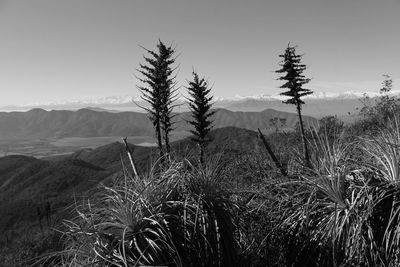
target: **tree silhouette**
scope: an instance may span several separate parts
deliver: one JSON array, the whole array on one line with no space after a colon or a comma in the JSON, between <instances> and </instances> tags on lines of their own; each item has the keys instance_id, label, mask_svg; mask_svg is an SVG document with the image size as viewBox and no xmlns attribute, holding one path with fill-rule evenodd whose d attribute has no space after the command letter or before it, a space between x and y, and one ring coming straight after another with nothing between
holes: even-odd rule
<instances>
[{"instance_id":1,"label":"tree silhouette","mask_svg":"<svg viewBox=\"0 0 400 267\"><path fill-rule=\"evenodd\" d=\"M301 113L302 105L306 103L301 98L305 96L313 93L311 90L303 88L303 85L308 83L311 80L307 78L302 74L306 68L305 64L301 64L301 60L302 56L296 54L296 46L290 46L290 42L285 50L284 54L278 55L283 59L280 63L281 68L275 72L284 74L277 79L287 81L279 88L284 88L289 90L279 94L290 98L282 102L295 105L298 114L304 153L305 160L307 165L311 166L307 143L305 135L304 126Z\"/></svg>"},{"instance_id":2,"label":"tree silhouette","mask_svg":"<svg viewBox=\"0 0 400 267\"><path fill-rule=\"evenodd\" d=\"M205 150L206 146L211 140L208 135L212 127L213 119L212 121L210 117L216 112L211 110L212 104L211 105L212 96L209 96L211 89L208 85L207 81L203 78L200 79L197 73L193 71L193 81L188 81L189 85L187 88L190 96L188 99L188 103L192 114L192 120L188 122L194 126L194 130L189 131L195 136L191 139L199 145L200 151L200 163L204 165L205 157Z\"/></svg>"},{"instance_id":3,"label":"tree silhouette","mask_svg":"<svg viewBox=\"0 0 400 267\"><path fill-rule=\"evenodd\" d=\"M149 55L148 57L144 56L145 64L140 64L140 69L137 71L144 77L138 78L144 85L138 87L142 94L141 98L151 106L149 108L143 107L149 114L150 119L154 126L161 159L164 155L162 140L164 140L165 146L165 151L168 155L170 151L169 135L172 130L172 117L173 103L176 99L175 78L177 77L173 74L175 70L172 66L175 62L175 58L173 57L175 50L170 46L167 47L160 39L157 45L157 52L143 48Z\"/></svg>"}]
</instances>

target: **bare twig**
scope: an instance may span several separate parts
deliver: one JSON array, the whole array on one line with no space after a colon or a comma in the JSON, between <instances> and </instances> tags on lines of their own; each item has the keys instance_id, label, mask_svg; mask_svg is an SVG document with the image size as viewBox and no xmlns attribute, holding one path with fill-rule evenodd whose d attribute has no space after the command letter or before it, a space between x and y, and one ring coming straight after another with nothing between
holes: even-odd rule
<instances>
[{"instance_id":1,"label":"bare twig","mask_svg":"<svg viewBox=\"0 0 400 267\"><path fill-rule=\"evenodd\" d=\"M130 162L131 163L135 178L139 177L138 176L138 175L135 163L134 162L131 150L130 149L127 142L127 137L123 138L121 138L123 141L125 145L125 148L129 158Z\"/></svg>"},{"instance_id":2,"label":"bare twig","mask_svg":"<svg viewBox=\"0 0 400 267\"><path fill-rule=\"evenodd\" d=\"M268 142L264 136L261 132L259 128L258 127L259 136L261 139L267 151L271 157L276 166L280 171L283 174L281 175L287 176L287 173L285 169L281 163L280 162L275 155Z\"/></svg>"}]
</instances>

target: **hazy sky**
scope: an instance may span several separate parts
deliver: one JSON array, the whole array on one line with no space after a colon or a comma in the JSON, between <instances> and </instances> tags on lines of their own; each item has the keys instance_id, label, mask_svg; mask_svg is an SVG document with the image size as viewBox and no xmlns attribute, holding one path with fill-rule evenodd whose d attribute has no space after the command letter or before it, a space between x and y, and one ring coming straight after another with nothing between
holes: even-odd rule
<instances>
[{"instance_id":1,"label":"hazy sky","mask_svg":"<svg viewBox=\"0 0 400 267\"><path fill-rule=\"evenodd\" d=\"M200 0L136 0L128 1L108 0L0 0L0 105L56 101L130 94L137 95L135 74L144 52L138 45L154 50L158 38L167 43L173 43L180 54L178 81L180 85L185 85L193 67L214 85L214 96L225 97L237 95L274 94L280 92L274 71L278 68L279 57L289 42L298 45L298 52L304 54L303 61L308 67L306 75L314 79L310 86L316 91L378 90L384 72L396 79L400 79L399 56L400 34L400 0Z\"/></svg>"}]
</instances>

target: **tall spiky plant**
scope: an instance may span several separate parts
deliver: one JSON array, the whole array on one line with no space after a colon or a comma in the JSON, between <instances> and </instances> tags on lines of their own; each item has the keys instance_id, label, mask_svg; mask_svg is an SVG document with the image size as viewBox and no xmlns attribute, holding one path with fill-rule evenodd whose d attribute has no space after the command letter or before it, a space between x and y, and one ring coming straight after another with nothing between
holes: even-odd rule
<instances>
[{"instance_id":1,"label":"tall spiky plant","mask_svg":"<svg viewBox=\"0 0 400 267\"><path fill-rule=\"evenodd\" d=\"M201 164L204 164L205 158L205 150L206 146L211 140L209 136L209 133L212 127L213 122L210 117L216 112L211 110L212 105L211 102L213 97L209 95L211 91L207 82L204 78L199 78L198 74L193 71L193 80L189 82L189 86L187 87L190 97L188 100L190 109L192 114L192 120L188 122L194 126L194 130L189 131L194 135L193 140L195 142L199 145L200 151L200 160Z\"/></svg>"},{"instance_id":2,"label":"tall spiky plant","mask_svg":"<svg viewBox=\"0 0 400 267\"><path fill-rule=\"evenodd\" d=\"M275 72L279 73L283 73L285 74L277 79L287 81L279 88L285 88L289 90L280 94L290 98L287 100L283 101L283 103L295 105L298 114L303 144L303 149L305 160L307 165L310 166L310 158L306 139L305 134L304 125L301 112L302 106L305 103L302 98L313 93L311 90L303 88L303 85L307 84L310 80L302 74L306 69L305 65L301 63L302 56L296 53L296 46L290 46L290 42L288 46L283 54L279 55L282 59L280 63L281 68Z\"/></svg>"},{"instance_id":3,"label":"tall spiky plant","mask_svg":"<svg viewBox=\"0 0 400 267\"><path fill-rule=\"evenodd\" d=\"M145 64L140 64L140 68L138 71L143 77L138 79L145 85L141 86L137 86L142 94L141 98L150 105L150 108L143 107L149 114L150 119L154 126L161 159L164 155L162 140L164 140L165 146L165 151L167 154L170 152L169 135L172 130L172 115L173 103L176 99L175 88L176 84L175 80L176 76L174 74L175 69L172 65L176 62L174 56L175 50L170 46L166 46L160 39L157 45L157 52L143 48L150 56L148 57L144 56Z\"/></svg>"}]
</instances>

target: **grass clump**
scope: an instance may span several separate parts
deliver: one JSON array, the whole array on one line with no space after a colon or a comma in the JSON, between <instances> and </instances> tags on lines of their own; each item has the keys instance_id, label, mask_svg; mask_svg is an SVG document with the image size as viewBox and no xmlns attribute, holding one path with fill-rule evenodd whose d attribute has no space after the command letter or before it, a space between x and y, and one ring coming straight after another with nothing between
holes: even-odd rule
<instances>
[{"instance_id":1,"label":"grass clump","mask_svg":"<svg viewBox=\"0 0 400 267\"><path fill-rule=\"evenodd\" d=\"M195 165L185 159L156 167L147 175L132 177L125 173L111 185L103 187L88 200L75 207L75 219L65 221L64 250L54 256L53 265L136 266L281 266L400 266L400 192L399 188L400 140L400 128L395 121L375 135L353 136L345 132L326 132L314 130L307 133L310 151L310 163L306 165L296 149L301 149L300 143L278 157L284 159L287 172L283 175L266 155L251 153L236 154L228 158L225 154L221 154L219 160L212 158L207 163ZM292 137L286 133L281 143L287 143ZM273 148L279 153L280 143Z\"/></svg>"},{"instance_id":2,"label":"grass clump","mask_svg":"<svg viewBox=\"0 0 400 267\"><path fill-rule=\"evenodd\" d=\"M271 266L398 266L400 241L399 227L400 223L399 218L400 211L398 183L399 153L399 139L400 133L397 123L381 131L379 135L361 138L357 142L343 134L337 136L331 140L315 132L311 135L312 153L312 168L299 168L297 172L292 172L290 177L287 181L278 184L275 196L271 206L275 206L275 212L270 212L270 216L276 226L268 232L271 242L280 237L279 243L274 245L275 249L280 248L279 252L282 256L278 262L274 262Z\"/></svg>"},{"instance_id":3,"label":"grass clump","mask_svg":"<svg viewBox=\"0 0 400 267\"><path fill-rule=\"evenodd\" d=\"M227 193L222 187L219 179L219 171L197 168L185 162L171 164L169 168L158 173L154 172L147 177L133 178L126 176L111 187L103 187L102 192L97 194L93 199L77 207L77 215L74 220L66 221L67 230L66 234L67 238L65 253L66 260L74 265L125 266L139 266L143 265L162 266L234 266L236 262L236 250L234 236L234 228L231 217L231 213L234 208Z\"/></svg>"}]
</instances>

